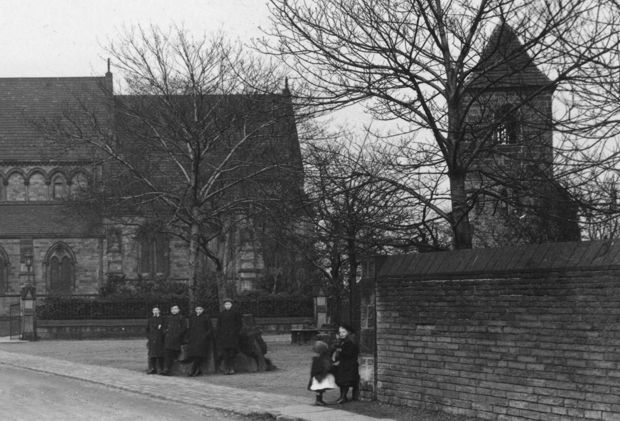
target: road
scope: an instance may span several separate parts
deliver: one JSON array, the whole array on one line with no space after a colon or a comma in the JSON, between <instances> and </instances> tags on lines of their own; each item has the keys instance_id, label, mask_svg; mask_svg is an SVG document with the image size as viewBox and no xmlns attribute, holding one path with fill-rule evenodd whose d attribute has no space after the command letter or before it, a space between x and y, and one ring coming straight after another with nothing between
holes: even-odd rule
<instances>
[{"instance_id":1,"label":"road","mask_svg":"<svg viewBox=\"0 0 620 421\"><path fill-rule=\"evenodd\" d=\"M0 364L0 418L4 421L26 421L61 420L71 421L75 420L112 421L122 420L133 421L146 420L169 421L214 420L249 421L245 417L216 410L193 407L172 402L166 402L143 395L118 390L99 385L55 375L8 367Z\"/></svg>"}]
</instances>

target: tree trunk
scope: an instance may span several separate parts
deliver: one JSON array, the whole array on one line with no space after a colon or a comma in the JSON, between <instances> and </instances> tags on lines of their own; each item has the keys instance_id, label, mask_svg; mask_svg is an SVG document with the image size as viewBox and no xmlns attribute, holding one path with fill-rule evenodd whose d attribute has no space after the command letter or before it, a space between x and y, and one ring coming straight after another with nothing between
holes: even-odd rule
<instances>
[{"instance_id":1,"label":"tree trunk","mask_svg":"<svg viewBox=\"0 0 620 421\"><path fill-rule=\"evenodd\" d=\"M189 269L189 303L190 309L194 308L196 302L197 276L198 271L197 268L199 261L199 252L198 241L200 228L197 222L192 222L190 229L190 237L188 261ZM194 221L198 220L199 209L195 207L192 210Z\"/></svg>"},{"instance_id":2,"label":"tree trunk","mask_svg":"<svg viewBox=\"0 0 620 421\"><path fill-rule=\"evenodd\" d=\"M349 272L348 276L349 292L349 323L354 330L358 333L360 326L359 318L358 292L356 283L358 263L357 256L354 250L355 245L354 241L349 241L348 248L349 246Z\"/></svg>"},{"instance_id":3,"label":"tree trunk","mask_svg":"<svg viewBox=\"0 0 620 421\"><path fill-rule=\"evenodd\" d=\"M454 236L454 247L457 249L472 249L472 238L473 234L471 225L469 220L469 216L466 191L465 187L466 171L458 169L451 171L449 176L450 182L452 211L451 224Z\"/></svg>"}]
</instances>

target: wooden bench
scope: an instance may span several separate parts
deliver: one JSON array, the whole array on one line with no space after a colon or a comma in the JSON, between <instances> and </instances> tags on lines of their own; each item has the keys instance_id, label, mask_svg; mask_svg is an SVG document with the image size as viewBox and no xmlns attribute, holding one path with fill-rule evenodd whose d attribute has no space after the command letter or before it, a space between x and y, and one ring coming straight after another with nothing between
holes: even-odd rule
<instances>
[{"instance_id":1,"label":"wooden bench","mask_svg":"<svg viewBox=\"0 0 620 421\"><path fill-rule=\"evenodd\" d=\"M313 328L297 328L295 329L291 329L291 344L307 344L311 342L320 331L319 329Z\"/></svg>"}]
</instances>

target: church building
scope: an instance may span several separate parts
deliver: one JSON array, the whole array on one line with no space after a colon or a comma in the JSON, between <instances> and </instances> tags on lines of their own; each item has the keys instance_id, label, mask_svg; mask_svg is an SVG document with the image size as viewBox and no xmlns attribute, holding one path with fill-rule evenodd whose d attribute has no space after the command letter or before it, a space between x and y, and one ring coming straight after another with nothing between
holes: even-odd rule
<instances>
[{"instance_id":1,"label":"church building","mask_svg":"<svg viewBox=\"0 0 620 421\"><path fill-rule=\"evenodd\" d=\"M0 78L0 297L18 294L23 285L34 285L39 296L53 295L97 294L110 274L125 276L130 279L162 279L185 283L188 279L188 245L186 241L168 233L148 229L148 224L124 224L87 206L79 206L80 202L94 187L105 184L117 167L98 150L86 144L58 142L42 130L42 121L52 121L68 109L88 108L97 121L115 131L118 118L115 114L114 103L133 101L137 99L112 94L112 74L108 72L102 77L22 78ZM274 273L301 281L304 276L295 265L295 256L281 256L276 244L263 242L265 226L256 227L247 222L226 233L226 238L217 240L228 244L225 277L236 286L237 292L256 289L259 282ZM290 98L286 88L282 93L263 95L260 103L268 104L271 110L287 110L284 114L280 113L268 148L264 147L261 154L266 159L277 159L270 155L273 150L288 169L289 185L303 191L303 173L300 150ZM269 185L280 181L267 178L256 183ZM135 148L134 153L146 156L148 151ZM0 314L8 311L0 298Z\"/></svg>"}]
</instances>

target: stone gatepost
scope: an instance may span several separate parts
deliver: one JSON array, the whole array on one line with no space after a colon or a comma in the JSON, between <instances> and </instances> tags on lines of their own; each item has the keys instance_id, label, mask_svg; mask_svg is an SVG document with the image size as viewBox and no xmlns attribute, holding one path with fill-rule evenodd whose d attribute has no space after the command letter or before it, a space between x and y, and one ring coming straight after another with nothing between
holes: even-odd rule
<instances>
[{"instance_id":1,"label":"stone gatepost","mask_svg":"<svg viewBox=\"0 0 620 421\"><path fill-rule=\"evenodd\" d=\"M20 302L21 324L21 340L33 341L37 339L36 330L36 288L31 285L25 285L21 290Z\"/></svg>"},{"instance_id":2,"label":"stone gatepost","mask_svg":"<svg viewBox=\"0 0 620 421\"><path fill-rule=\"evenodd\" d=\"M360 379L360 398L364 400L376 400L376 385L377 387L376 364L377 349L376 338L376 273L385 258L383 257L376 257L363 263L363 274L359 285L360 297L360 335L359 339L360 351L359 369Z\"/></svg>"}]
</instances>

